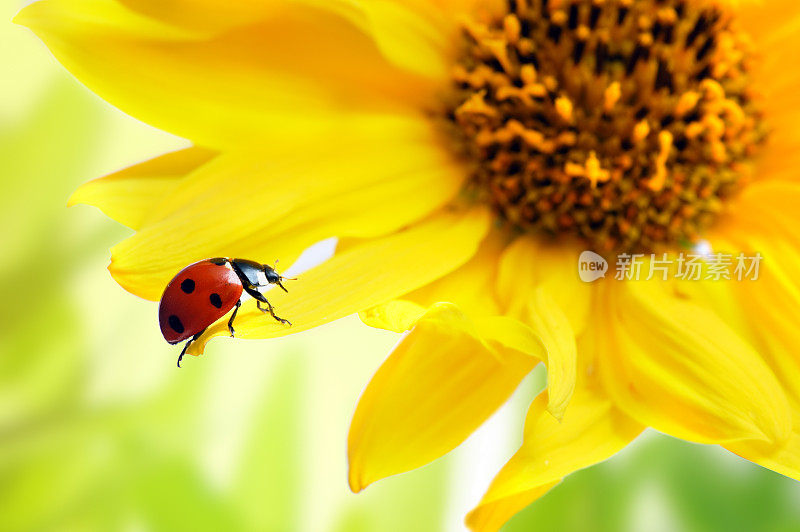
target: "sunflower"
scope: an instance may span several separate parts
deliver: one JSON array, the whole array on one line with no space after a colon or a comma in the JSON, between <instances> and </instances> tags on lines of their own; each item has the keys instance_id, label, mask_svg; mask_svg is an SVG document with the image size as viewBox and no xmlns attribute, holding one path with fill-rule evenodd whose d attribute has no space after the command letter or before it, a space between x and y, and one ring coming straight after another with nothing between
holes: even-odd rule
<instances>
[{"instance_id":1,"label":"sunflower","mask_svg":"<svg viewBox=\"0 0 800 532\"><path fill-rule=\"evenodd\" d=\"M742 457L792 478L800 478L800 375L798 312L800 305L800 187L795 170L800 152L800 73L796 67L800 3L784 0L755 3L718 0L328 0L219 2L214 0L43 0L23 9L16 21L33 29L64 65L97 94L137 118L192 141L194 145L85 184L69 202L91 204L136 232L112 249L111 274L127 291L155 301L172 275L193 260L220 255L290 263L312 244L331 237L339 239L334 257L303 275L288 294L276 293L273 302L295 325L289 330L250 307L241 311L236 334L246 338L267 338L298 332L357 312L367 325L406 333L367 386L356 408L349 437L350 485L355 492L382 478L422 466L458 446L510 396L523 378L541 361L548 367L548 386L529 406L522 445L498 474L466 522L473 530L494 530L572 472L607 459L649 427L686 440L722 446ZM748 282L670 279L581 281L576 270L582 249L607 257L676 256L699 245L716 254L746 252L764 257L758 277ZM228 334L223 321L209 328L190 350L199 355L210 338Z\"/></svg>"}]
</instances>

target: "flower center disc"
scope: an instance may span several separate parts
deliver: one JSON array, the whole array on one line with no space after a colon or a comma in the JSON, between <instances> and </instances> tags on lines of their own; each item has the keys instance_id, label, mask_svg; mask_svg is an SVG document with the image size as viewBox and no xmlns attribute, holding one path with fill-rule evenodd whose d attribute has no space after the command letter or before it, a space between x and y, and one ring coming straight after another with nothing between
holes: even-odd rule
<instances>
[{"instance_id":1,"label":"flower center disc","mask_svg":"<svg viewBox=\"0 0 800 532\"><path fill-rule=\"evenodd\" d=\"M500 18L464 23L464 46L453 73L455 91L447 116L455 124L460 147L476 163L469 187L493 205L501 217L521 229L576 234L598 251L652 250L666 244L694 242L720 211L723 201L742 187L749 174L747 162L766 135L761 114L749 85L751 55L749 41L719 2L696 0L508 0L508 12Z\"/></svg>"}]
</instances>

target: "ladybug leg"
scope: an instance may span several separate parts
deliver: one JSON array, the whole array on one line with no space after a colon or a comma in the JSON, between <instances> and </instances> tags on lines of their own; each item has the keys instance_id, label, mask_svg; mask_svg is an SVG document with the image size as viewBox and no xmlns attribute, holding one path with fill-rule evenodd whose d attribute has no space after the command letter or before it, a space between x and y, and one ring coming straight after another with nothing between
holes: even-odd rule
<instances>
[{"instance_id":1,"label":"ladybug leg","mask_svg":"<svg viewBox=\"0 0 800 532\"><path fill-rule=\"evenodd\" d=\"M276 320L283 324L291 326L291 323L287 320L281 318L276 315L273 307L266 297L253 286L245 286L244 290L256 300L258 309L264 313L268 313ZM262 308L261 303L265 303L268 308Z\"/></svg>"},{"instance_id":2,"label":"ladybug leg","mask_svg":"<svg viewBox=\"0 0 800 532\"><path fill-rule=\"evenodd\" d=\"M193 338L189 339L184 346L178 358L177 363L177 367L180 368L181 366L181 361L184 356L189 345L194 340L194 336Z\"/></svg>"},{"instance_id":3,"label":"ladybug leg","mask_svg":"<svg viewBox=\"0 0 800 532\"><path fill-rule=\"evenodd\" d=\"M237 301L237 302L233 312L228 322L228 327L230 334L231 337L235 337L235 332L233 326L233 322L239 309L241 306L241 299Z\"/></svg>"},{"instance_id":4,"label":"ladybug leg","mask_svg":"<svg viewBox=\"0 0 800 532\"><path fill-rule=\"evenodd\" d=\"M177 367L180 368L181 361L185 354L190 344L194 341L201 335L205 332L205 328L204 330L196 334L186 342L178 358L177 363Z\"/></svg>"},{"instance_id":5,"label":"ladybug leg","mask_svg":"<svg viewBox=\"0 0 800 532\"><path fill-rule=\"evenodd\" d=\"M277 316L274 311L274 308L268 300L262 296L260 296L264 299L259 298L257 301L257 308L264 313L268 313L276 320L283 324L291 326L291 322ZM266 303L267 307L266 309L261 307L261 302Z\"/></svg>"}]
</instances>

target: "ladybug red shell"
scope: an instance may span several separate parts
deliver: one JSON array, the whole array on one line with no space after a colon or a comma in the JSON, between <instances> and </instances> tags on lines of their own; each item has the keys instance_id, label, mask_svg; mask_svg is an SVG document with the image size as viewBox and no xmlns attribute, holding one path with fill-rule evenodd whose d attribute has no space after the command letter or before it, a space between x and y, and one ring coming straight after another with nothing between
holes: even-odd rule
<instances>
[{"instance_id":1,"label":"ladybug red shell","mask_svg":"<svg viewBox=\"0 0 800 532\"><path fill-rule=\"evenodd\" d=\"M178 366L190 343L202 334L205 329L235 308L228 322L229 333L234 336L233 322L245 294L256 299L258 308L282 323L291 325L288 321L275 316L274 309L260 290L274 283L286 291L281 282L284 278L269 266L245 259L212 258L194 263L181 270L168 284L161 298L159 308L159 322L162 334L167 342L173 344L189 339L178 358ZM266 308L262 308L261 303L266 304Z\"/></svg>"},{"instance_id":2,"label":"ladybug red shell","mask_svg":"<svg viewBox=\"0 0 800 532\"><path fill-rule=\"evenodd\" d=\"M228 264L219 264L206 260L190 265L179 272L168 284L161 298L159 309L159 320L161 331L166 341L173 344L183 341L201 332L228 313L238 302L243 292L243 286L238 276Z\"/></svg>"}]
</instances>

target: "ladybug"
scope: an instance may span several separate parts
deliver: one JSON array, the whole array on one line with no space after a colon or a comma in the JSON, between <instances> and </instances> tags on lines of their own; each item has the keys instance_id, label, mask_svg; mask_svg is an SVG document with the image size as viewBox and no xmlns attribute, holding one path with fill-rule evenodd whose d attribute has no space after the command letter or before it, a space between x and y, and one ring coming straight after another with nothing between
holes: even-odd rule
<instances>
[{"instance_id":1,"label":"ladybug","mask_svg":"<svg viewBox=\"0 0 800 532\"><path fill-rule=\"evenodd\" d=\"M159 308L159 321L162 334L168 343L175 344L188 339L177 361L178 368L189 345L201 335L208 327L233 309L228 325L230 335L234 338L233 322L243 300L249 296L256 299L258 309L284 324L291 325L290 321L277 317L273 307L260 290L270 285L276 285L288 292L281 282L284 278L271 267L251 260L222 258L207 259L191 264L179 272L168 284L161 298ZM267 308L262 308L262 302Z\"/></svg>"}]
</instances>

